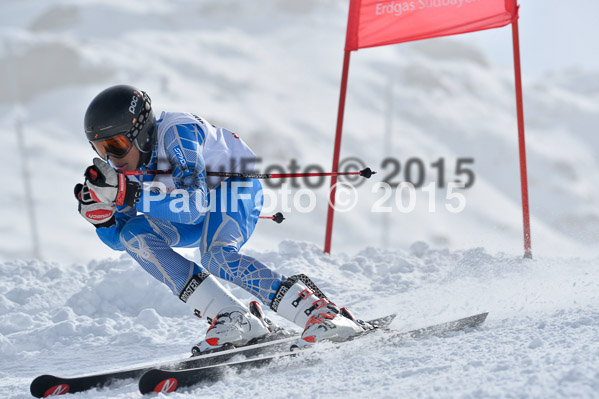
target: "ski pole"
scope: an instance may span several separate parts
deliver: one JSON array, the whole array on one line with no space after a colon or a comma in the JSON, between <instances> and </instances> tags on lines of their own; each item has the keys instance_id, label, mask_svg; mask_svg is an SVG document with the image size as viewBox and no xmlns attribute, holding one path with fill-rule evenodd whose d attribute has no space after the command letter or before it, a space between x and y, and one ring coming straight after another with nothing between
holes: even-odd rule
<instances>
[{"instance_id":1,"label":"ski pole","mask_svg":"<svg viewBox=\"0 0 599 399\"><path fill-rule=\"evenodd\" d=\"M148 170L144 171L124 171L125 175L153 175L166 174L170 174L173 172L169 170ZM281 212L277 212L277 213L271 216L259 216L260 219L269 219L279 224L284 220L285 220L284 216ZM209 175L212 172L208 172Z\"/></svg>"},{"instance_id":2,"label":"ski pole","mask_svg":"<svg viewBox=\"0 0 599 399\"><path fill-rule=\"evenodd\" d=\"M259 216L259 218L264 219L269 219L279 224L285 219L282 213L280 212L278 212L272 216Z\"/></svg>"},{"instance_id":3,"label":"ski pole","mask_svg":"<svg viewBox=\"0 0 599 399\"><path fill-rule=\"evenodd\" d=\"M172 170L143 170L139 171L135 170L137 171L125 171L124 174L127 175L132 175L136 176L143 175L157 175L168 174L172 174Z\"/></svg>"},{"instance_id":4,"label":"ski pole","mask_svg":"<svg viewBox=\"0 0 599 399\"><path fill-rule=\"evenodd\" d=\"M208 176L228 177L235 178L249 178L258 179L281 178L308 177L325 176L359 175L368 178L377 173L369 168L366 168L357 172L325 172L303 173L276 173L270 174L248 173L222 172L216 172L208 171L206 172ZM169 170L145 170L143 171L124 171L125 175L153 175L170 174L173 172Z\"/></svg>"}]
</instances>

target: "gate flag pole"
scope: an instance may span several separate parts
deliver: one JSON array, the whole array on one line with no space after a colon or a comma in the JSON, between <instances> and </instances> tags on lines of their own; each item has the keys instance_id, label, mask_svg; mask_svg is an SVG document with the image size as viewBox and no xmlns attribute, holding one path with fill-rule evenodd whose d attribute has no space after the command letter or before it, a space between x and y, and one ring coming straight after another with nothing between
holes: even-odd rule
<instances>
[{"instance_id":1,"label":"gate flag pole","mask_svg":"<svg viewBox=\"0 0 599 399\"><path fill-rule=\"evenodd\" d=\"M519 152L522 200L523 222L524 244L524 258L532 258L530 221L528 192L527 171L524 124L523 101L521 75L521 69L519 39L518 20L516 17L512 23L513 46L515 77L515 84L517 111Z\"/></svg>"},{"instance_id":2,"label":"gate flag pole","mask_svg":"<svg viewBox=\"0 0 599 399\"><path fill-rule=\"evenodd\" d=\"M351 50L346 49L344 56L342 77L337 121L332 170L335 174L338 170L342 132L345 103L349 68L350 56ZM334 175L331 178L331 182L328 207L325 239L324 252L330 254L331 246L335 200L337 177L338 176Z\"/></svg>"},{"instance_id":3,"label":"gate flag pole","mask_svg":"<svg viewBox=\"0 0 599 399\"><path fill-rule=\"evenodd\" d=\"M457 6L451 2L443 2L443 7L412 7L409 2L393 2L377 0L350 0L346 36L345 49L332 170L337 173L339 158L348 75L350 52L359 49L440 37L497 28L512 24L519 151L524 233L524 257L528 258L532 256L524 127L518 23L518 15L519 7L516 0L501 0L467 1ZM337 178L333 175L330 189L324 252L330 254L331 248L334 210Z\"/></svg>"}]
</instances>

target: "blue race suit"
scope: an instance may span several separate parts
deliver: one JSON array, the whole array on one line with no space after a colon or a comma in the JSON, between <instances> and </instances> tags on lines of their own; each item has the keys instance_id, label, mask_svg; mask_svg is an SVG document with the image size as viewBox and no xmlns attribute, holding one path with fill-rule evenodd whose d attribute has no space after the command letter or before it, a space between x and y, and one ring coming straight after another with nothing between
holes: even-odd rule
<instances>
[{"instance_id":1,"label":"blue race suit","mask_svg":"<svg viewBox=\"0 0 599 399\"><path fill-rule=\"evenodd\" d=\"M223 139L231 135L239 139L234 133L208 124L201 118L189 114L175 113L163 113L157 124L157 138L151 159L146 166L139 169L172 169L170 193L156 193L156 187L147 187L148 183L156 182L160 179L155 176L143 176L144 189L135 209L130 207L121 207L116 214L116 225L97 229L97 234L104 243L116 250L125 250L151 275L168 286L178 296L190 278L206 269L215 276L232 282L259 298L266 306L270 304L284 277L252 257L240 254L239 250L247 241L255 228L262 206L261 183L255 179L223 179L209 182L205 171L217 167L222 169L222 163L217 165L231 149ZM175 252L172 247L199 247L201 254L201 266Z\"/></svg>"}]
</instances>

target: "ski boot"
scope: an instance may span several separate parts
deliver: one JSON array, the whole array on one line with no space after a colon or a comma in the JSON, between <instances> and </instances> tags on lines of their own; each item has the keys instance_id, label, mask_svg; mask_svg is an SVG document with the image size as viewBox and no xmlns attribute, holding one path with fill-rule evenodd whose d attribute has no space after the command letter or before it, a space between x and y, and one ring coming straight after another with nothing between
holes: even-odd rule
<instances>
[{"instance_id":1,"label":"ski boot","mask_svg":"<svg viewBox=\"0 0 599 399\"><path fill-rule=\"evenodd\" d=\"M194 355L246 345L255 340L268 334L272 331L271 324L264 316L257 302L252 302L249 309L236 298L214 277L204 270L199 274L192 277L180 295L180 299L191 307L197 317L206 319L210 324L204 340L193 347L192 354Z\"/></svg>"},{"instance_id":2,"label":"ski boot","mask_svg":"<svg viewBox=\"0 0 599 399\"><path fill-rule=\"evenodd\" d=\"M309 345L322 340L343 341L372 328L369 324L354 318L346 308L340 309L325 296L306 275L296 275L285 280L277 292L270 308L283 317L295 323L304 329L297 346Z\"/></svg>"}]
</instances>

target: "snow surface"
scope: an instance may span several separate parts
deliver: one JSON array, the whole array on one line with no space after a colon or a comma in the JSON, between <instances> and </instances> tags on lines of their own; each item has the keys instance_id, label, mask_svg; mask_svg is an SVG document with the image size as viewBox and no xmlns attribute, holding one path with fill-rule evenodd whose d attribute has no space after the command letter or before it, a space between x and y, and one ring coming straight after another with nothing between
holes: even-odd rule
<instances>
[{"instance_id":1,"label":"snow surface","mask_svg":"<svg viewBox=\"0 0 599 399\"><path fill-rule=\"evenodd\" d=\"M259 372L233 376L216 385L192 389L193 396L218 397L437 397L599 397L599 251L596 244L599 233L599 142L595 131L599 121L599 72L583 66L538 77L527 76L527 52L522 59L534 260L523 260L520 192L513 79L513 71L490 61L489 50L476 45L478 34L359 51L352 56L341 157L357 156L380 173L358 188L359 202L353 212L336 214L332 257L321 254L328 187L316 188L317 208L306 215L293 208L282 225L262 221L244 250L288 275L306 272L332 298L364 319L399 312L394 329L405 330L489 310L490 316L482 328L446 338L385 344L384 338L356 341L336 350L323 350L321 363L309 368L294 368L294 359ZM183 355L204 333L206 325L189 316L187 308L129 259L100 244L93 230L77 213L71 190L94 155L82 133L83 113L92 97L110 84L129 83L148 91L157 110L191 111L239 133L262 158L262 168L296 159L303 168L312 163L329 169L333 143L348 2L339 0L271 0L257 3L238 0L200 1L141 1L5 0L0 5L0 134L3 140L0 251L0 397L29 397L28 384L40 373L74 375ZM474 158L475 186L462 192L468 204L459 215L446 211L445 189L436 191L435 212L428 212L428 194L418 190L416 210L403 214L395 208L392 214L372 214L372 205L382 197L371 188L391 171L380 164L388 155L404 162L415 156L427 165L426 183L436 180L430 164L444 157L447 181L453 181L456 158ZM25 162L30 169L42 259L33 259L22 172ZM82 394L76 397L139 397L133 384ZM19 153L18 133L30 155L26 161ZM506 52L511 44L508 33L497 52ZM246 301L251 297L236 287L233 291ZM181 251L199 261L197 250ZM526 19L521 19L521 32L526 32ZM273 314L278 323L291 327Z\"/></svg>"},{"instance_id":2,"label":"snow surface","mask_svg":"<svg viewBox=\"0 0 599 399\"><path fill-rule=\"evenodd\" d=\"M503 254L490 255L480 248L463 251L435 250L420 242L401 252L367 247L354 256L326 256L316 245L284 240L274 252L249 252L288 275L300 270L312 276L334 301L348 306L364 319L396 312L400 314L391 327L402 331L486 311L491 312L483 327L445 337L420 340L386 341L385 336L365 338L334 349L328 344L307 359L320 359L314 366L300 368L301 359L283 360L261 370L228 375L225 380L213 385L198 386L171 396L176 397L283 397L402 397L417 398L440 397L596 397L599 386L599 271L588 261L572 259L550 259L528 260ZM68 266L36 261L8 261L0 269L1 292L0 315L0 397L28 398L28 386L34 376L45 373L69 376L185 355L191 343L203 334L208 325L188 315L187 307L173 297L168 288L139 272L139 266L126 257ZM136 384L132 383L77 395L90 398L139 398ZM235 286L232 291L245 301L251 296ZM269 312L274 322L290 327L284 320Z\"/></svg>"}]
</instances>

